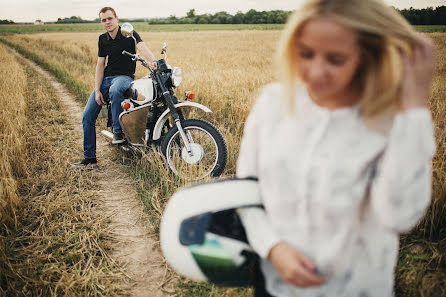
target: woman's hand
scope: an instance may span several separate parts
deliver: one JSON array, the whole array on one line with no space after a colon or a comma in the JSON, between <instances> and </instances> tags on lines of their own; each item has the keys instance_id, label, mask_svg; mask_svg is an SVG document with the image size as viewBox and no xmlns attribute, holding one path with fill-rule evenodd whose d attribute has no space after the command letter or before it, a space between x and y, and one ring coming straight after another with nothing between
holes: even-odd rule
<instances>
[{"instance_id":1,"label":"woman's hand","mask_svg":"<svg viewBox=\"0 0 446 297\"><path fill-rule=\"evenodd\" d=\"M414 48L412 57L408 57L405 53L401 53L404 68L402 85L401 88L401 110L405 110L418 107L426 107L429 95L431 82L435 68L435 60L436 52L435 47L431 39L419 34L419 44Z\"/></svg>"},{"instance_id":2,"label":"woman's hand","mask_svg":"<svg viewBox=\"0 0 446 297\"><path fill-rule=\"evenodd\" d=\"M313 262L302 254L292 246L284 242L280 242L273 246L270 251L268 257L284 281L298 287L304 287L317 286L323 284L324 280L316 273L316 267Z\"/></svg>"}]
</instances>

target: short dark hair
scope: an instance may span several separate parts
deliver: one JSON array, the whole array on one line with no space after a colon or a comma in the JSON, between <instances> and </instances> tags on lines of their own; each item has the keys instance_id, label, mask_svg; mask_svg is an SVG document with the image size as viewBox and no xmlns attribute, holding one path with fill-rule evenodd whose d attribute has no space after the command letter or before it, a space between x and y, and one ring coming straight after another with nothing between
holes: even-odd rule
<instances>
[{"instance_id":1,"label":"short dark hair","mask_svg":"<svg viewBox=\"0 0 446 297\"><path fill-rule=\"evenodd\" d=\"M99 12L99 17L100 19L100 14L103 13L104 13L109 10L113 13L116 18L117 16L117 15L115 11L112 7L103 7Z\"/></svg>"}]
</instances>

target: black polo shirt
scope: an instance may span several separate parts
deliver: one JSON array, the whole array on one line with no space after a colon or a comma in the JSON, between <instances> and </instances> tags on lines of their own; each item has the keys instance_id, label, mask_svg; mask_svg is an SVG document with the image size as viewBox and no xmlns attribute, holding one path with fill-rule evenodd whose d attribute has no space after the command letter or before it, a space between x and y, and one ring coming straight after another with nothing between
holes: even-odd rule
<instances>
[{"instance_id":1,"label":"black polo shirt","mask_svg":"<svg viewBox=\"0 0 446 297\"><path fill-rule=\"evenodd\" d=\"M126 75L134 78L134 75L136 66L136 62L132 61L130 57L126 55L122 55L122 51L125 50L134 54L136 53L135 42L132 37L126 38L121 33L121 27L119 26L115 39L111 38L108 32L100 35L98 42L98 57L108 57L107 64L104 71L104 77L119 75ZM142 41L138 33L134 31L133 35L138 43Z\"/></svg>"}]
</instances>

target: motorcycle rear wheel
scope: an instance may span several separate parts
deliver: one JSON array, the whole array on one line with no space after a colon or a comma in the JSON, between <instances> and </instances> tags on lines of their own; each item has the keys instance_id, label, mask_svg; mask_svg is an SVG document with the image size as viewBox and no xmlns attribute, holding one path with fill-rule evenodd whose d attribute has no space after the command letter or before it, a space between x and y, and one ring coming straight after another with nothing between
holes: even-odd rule
<instances>
[{"instance_id":1,"label":"motorcycle rear wheel","mask_svg":"<svg viewBox=\"0 0 446 297\"><path fill-rule=\"evenodd\" d=\"M182 178L195 180L203 178L207 176L217 176L221 175L225 167L227 160L227 149L226 144L220 132L211 124L205 121L196 119L190 119L183 121L182 126L184 131L189 139L193 154L191 157L187 152L177 126L173 126L165 136L161 144L162 153L166 157L169 167L174 173Z\"/></svg>"}]
</instances>

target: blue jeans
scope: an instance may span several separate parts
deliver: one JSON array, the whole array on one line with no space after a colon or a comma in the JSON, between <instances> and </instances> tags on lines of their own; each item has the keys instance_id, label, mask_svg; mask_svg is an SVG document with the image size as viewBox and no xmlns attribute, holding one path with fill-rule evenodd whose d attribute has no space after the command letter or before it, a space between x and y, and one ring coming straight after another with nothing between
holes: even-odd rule
<instances>
[{"instance_id":1,"label":"blue jeans","mask_svg":"<svg viewBox=\"0 0 446 297\"><path fill-rule=\"evenodd\" d=\"M119 116L122 111L121 103L123 100L123 93L130 87L133 80L128 76L121 75L119 76L114 76L104 77L100 89L103 96L104 100L111 100L111 108L113 123L113 133L122 133L122 130L119 124ZM96 120L101 110L102 106L98 105L95 99L95 91L93 91L89 98L84 110L82 124L83 124L84 142L84 158L96 158Z\"/></svg>"}]
</instances>

